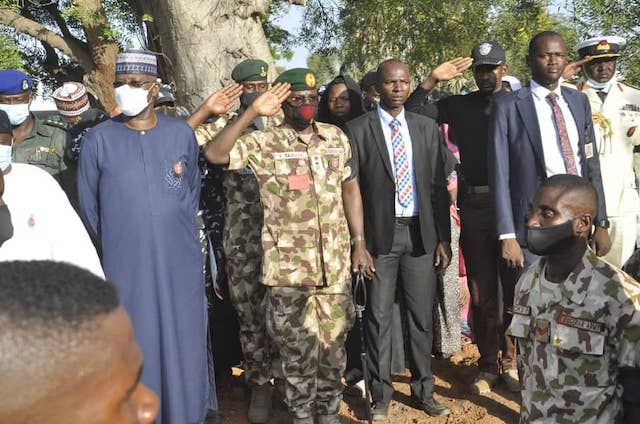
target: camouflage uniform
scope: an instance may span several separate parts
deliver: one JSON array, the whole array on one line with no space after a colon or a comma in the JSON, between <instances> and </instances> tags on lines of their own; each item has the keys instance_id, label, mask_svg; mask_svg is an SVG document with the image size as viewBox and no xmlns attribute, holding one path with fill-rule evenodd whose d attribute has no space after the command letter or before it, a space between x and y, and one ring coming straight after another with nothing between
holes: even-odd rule
<instances>
[{"instance_id":1,"label":"camouflage uniform","mask_svg":"<svg viewBox=\"0 0 640 424\"><path fill-rule=\"evenodd\" d=\"M258 183L252 171L248 168L225 172L223 184L226 200L224 233L222 238L226 263L230 298L238 314L240 343L243 351L246 381L249 386L260 386L267 383L272 378L271 361L273 355L269 353L269 347L264 306L266 287L261 284L262 260L262 250L260 241L263 219L263 214ZM238 115L233 113L220 117L212 123L200 126L195 132L199 144L203 144L210 140L232 120ZM283 117L281 113L266 121L269 127L281 124ZM258 129L252 125L247 132Z\"/></svg>"},{"instance_id":2,"label":"camouflage uniform","mask_svg":"<svg viewBox=\"0 0 640 424\"><path fill-rule=\"evenodd\" d=\"M624 367L640 368L640 285L627 275L596 256L594 252L587 249L581 261L567 278L543 299L543 284L541 278L545 263L544 258L530 266L519 280L515 291L514 316L507 333L516 337L519 345L518 360L522 390L521 423L616 423L622 421L622 388L619 378L619 370Z\"/></svg>"},{"instance_id":3,"label":"camouflage uniform","mask_svg":"<svg viewBox=\"0 0 640 424\"><path fill-rule=\"evenodd\" d=\"M291 415L303 419L317 415L330 415L338 412L342 388L341 379L346 363L344 345L347 333L353 323L354 313L350 290L350 250L349 233L343 206L341 184L351 177L351 149L347 138L341 130L332 125L315 123L316 132L307 141L286 124L278 127L245 135L236 142L230 153L229 169L240 169L249 166L257 177L264 211L264 224L261 237L264 254L262 281L268 286L266 302L268 331L279 350L285 380L287 402Z\"/></svg>"}]
</instances>

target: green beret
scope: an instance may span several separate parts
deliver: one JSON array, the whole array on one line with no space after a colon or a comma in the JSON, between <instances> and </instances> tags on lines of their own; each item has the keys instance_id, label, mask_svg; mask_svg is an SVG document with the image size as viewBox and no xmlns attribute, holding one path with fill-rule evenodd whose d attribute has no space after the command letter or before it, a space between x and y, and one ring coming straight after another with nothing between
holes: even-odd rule
<instances>
[{"instance_id":1,"label":"green beret","mask_svg":"<svg viewBox=\"0 0 640 424\"><path fill-rule=\"evenodd\" d=\"M291 83L291 91L303 91L315 89L316 83L316 78L315 74L311 69L305 68L294 68L284 72L278 76L274 83Z\"/></svg>"},{"instance_id":2,"label":"green beret","mask_svg":"<svg viewBox=\"0 0 640 424\"><path fill-rule=\"evenodd\" d=\"M231 76L234 81L238 83L246 81L253 81L266 80L267 78L268 64L264 61L256 59L247 59L236 65L232 72Z\"/></svg>"}]
</instances>

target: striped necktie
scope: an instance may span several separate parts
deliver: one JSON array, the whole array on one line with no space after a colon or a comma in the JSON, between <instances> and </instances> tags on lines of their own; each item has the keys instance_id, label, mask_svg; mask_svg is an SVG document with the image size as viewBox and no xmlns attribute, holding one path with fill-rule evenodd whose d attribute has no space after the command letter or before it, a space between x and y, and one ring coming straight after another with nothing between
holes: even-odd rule
<instances>
[{"instance_id":1,"label":"striped necktie","mask_svg":"<svg viewBox=\"0 0 640 424\"><path fill-rule=\"evenodd\" d=\"M559 138L561 151L565 166L566 173L569 174L578 175L577 167L575 161L575 157L570 142L563 114L557 101L557 94L550 92L547 96L551 103L553 112L553 117L556 124L556 131Z\"/></svg>"},{"instance_id":2,"label":"striped necktie","mask_svg":"<svg viewBox=\"0 0 640 424\"><path fill-rule=\"evenodd\" d=\"M412 181L407 154L404 141L400 132L400 120L394 119L389 125L391 129L391 139L393 150L395 173L396 193L399 204L405 208L409 207L413 203L412 194L413 188Z\"/></svg>"}]
</instances>

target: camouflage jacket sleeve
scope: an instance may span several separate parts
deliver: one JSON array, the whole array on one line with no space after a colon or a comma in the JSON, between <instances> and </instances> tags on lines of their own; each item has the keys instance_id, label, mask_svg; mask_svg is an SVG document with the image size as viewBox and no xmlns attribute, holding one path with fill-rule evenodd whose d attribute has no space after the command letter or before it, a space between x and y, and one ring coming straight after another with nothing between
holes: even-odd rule
<instances>
[{"instance_id":1,"label":"camouflage jacket sleeve","mask_svg":"<svg viewBox=\"0 0 640 424\"><path fill-rule=\"evenodd\" d=\"M248 165L254 168L262 163L262 152L261 147L264 143L264 138L269 136L267 132L261 131L255 131L242 136L237 140L229 153L229 161L228 170L236 170L246 168Z\"/></svg>"},{"instance_id":2,"label":"camouflage jacket sleeve","mask_svg":"<svg viewBox=\"0 0 640 424\"><path fill-rule=\"evenodd\" d=\"M197 127L195 132L196 139L199 146L202 146L213 139L227 124L230 120L230 116L226 115L221 115L212 122L203 124Z\"/></svg>"},{"instance_id":3,"label":"camouflage jacket sleeve","mask_svg":"<svg viewBox=\"0 0 640 424\"><path fill-rule=\"evenodd\" d=\"M613 331L610 335L611 341L609 342L618 344L618 368L640 368L640 285L627 275L620 273L621 277L620 285L617 287L610 286L605 288L605 290L615 290L616 294L612 293L618 301L617 307L619 308L618 314L611 314L618 318Z\"/></svg>"},{"instance_id":4,"label":"camouflage jacket sleeve","mask_svg":"<svg viewBox=\"0 0 640 424\"><path fill-rule=\"evenodd\" d=\"M343 182L351 180L356 177L353 166L353 158L351 146L350 142L348 138L344 132L340 130L340 142L344 150L344 165L342 179Z\"/></svg>"}]
</instances>

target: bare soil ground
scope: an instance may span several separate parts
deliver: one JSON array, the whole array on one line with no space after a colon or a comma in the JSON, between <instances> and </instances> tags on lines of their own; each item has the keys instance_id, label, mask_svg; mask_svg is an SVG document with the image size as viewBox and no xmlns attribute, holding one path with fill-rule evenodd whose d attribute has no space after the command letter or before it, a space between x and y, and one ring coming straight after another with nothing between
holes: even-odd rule
<instances>
[{"instance_id":1,"label":"bare soil ground","mask_svg":"<svg viewBox=\"0 0 640 424\"><path fill-rule=\"evenodd\" d=\"M388 423L399 424L419 424L423 423L446 424L480 424L517 423L520 398L519 394L510 393L503 383L499 383L490 394L480 396L470 394L469 387L477 373L476 363L478 358L478 353L475 345L466 345L460 353L449 359L434 359L432 363L436 380L435 397L448 405L452 413L446 417L433 418L414 408L410 397L409 380L409 372L394 376L395 392L390 406ZM224 417L222 422L226 424L245 424L249 422L246 417L249 397L242 381L239 370L234 370L234 377L231 386L219 393L220 409ZM340 410L342 423L366 423L365 399L345 397ZM287 424L291 422L285 410L274 406L274 412L269 424Z\"/></svg>"}]
</instances>

